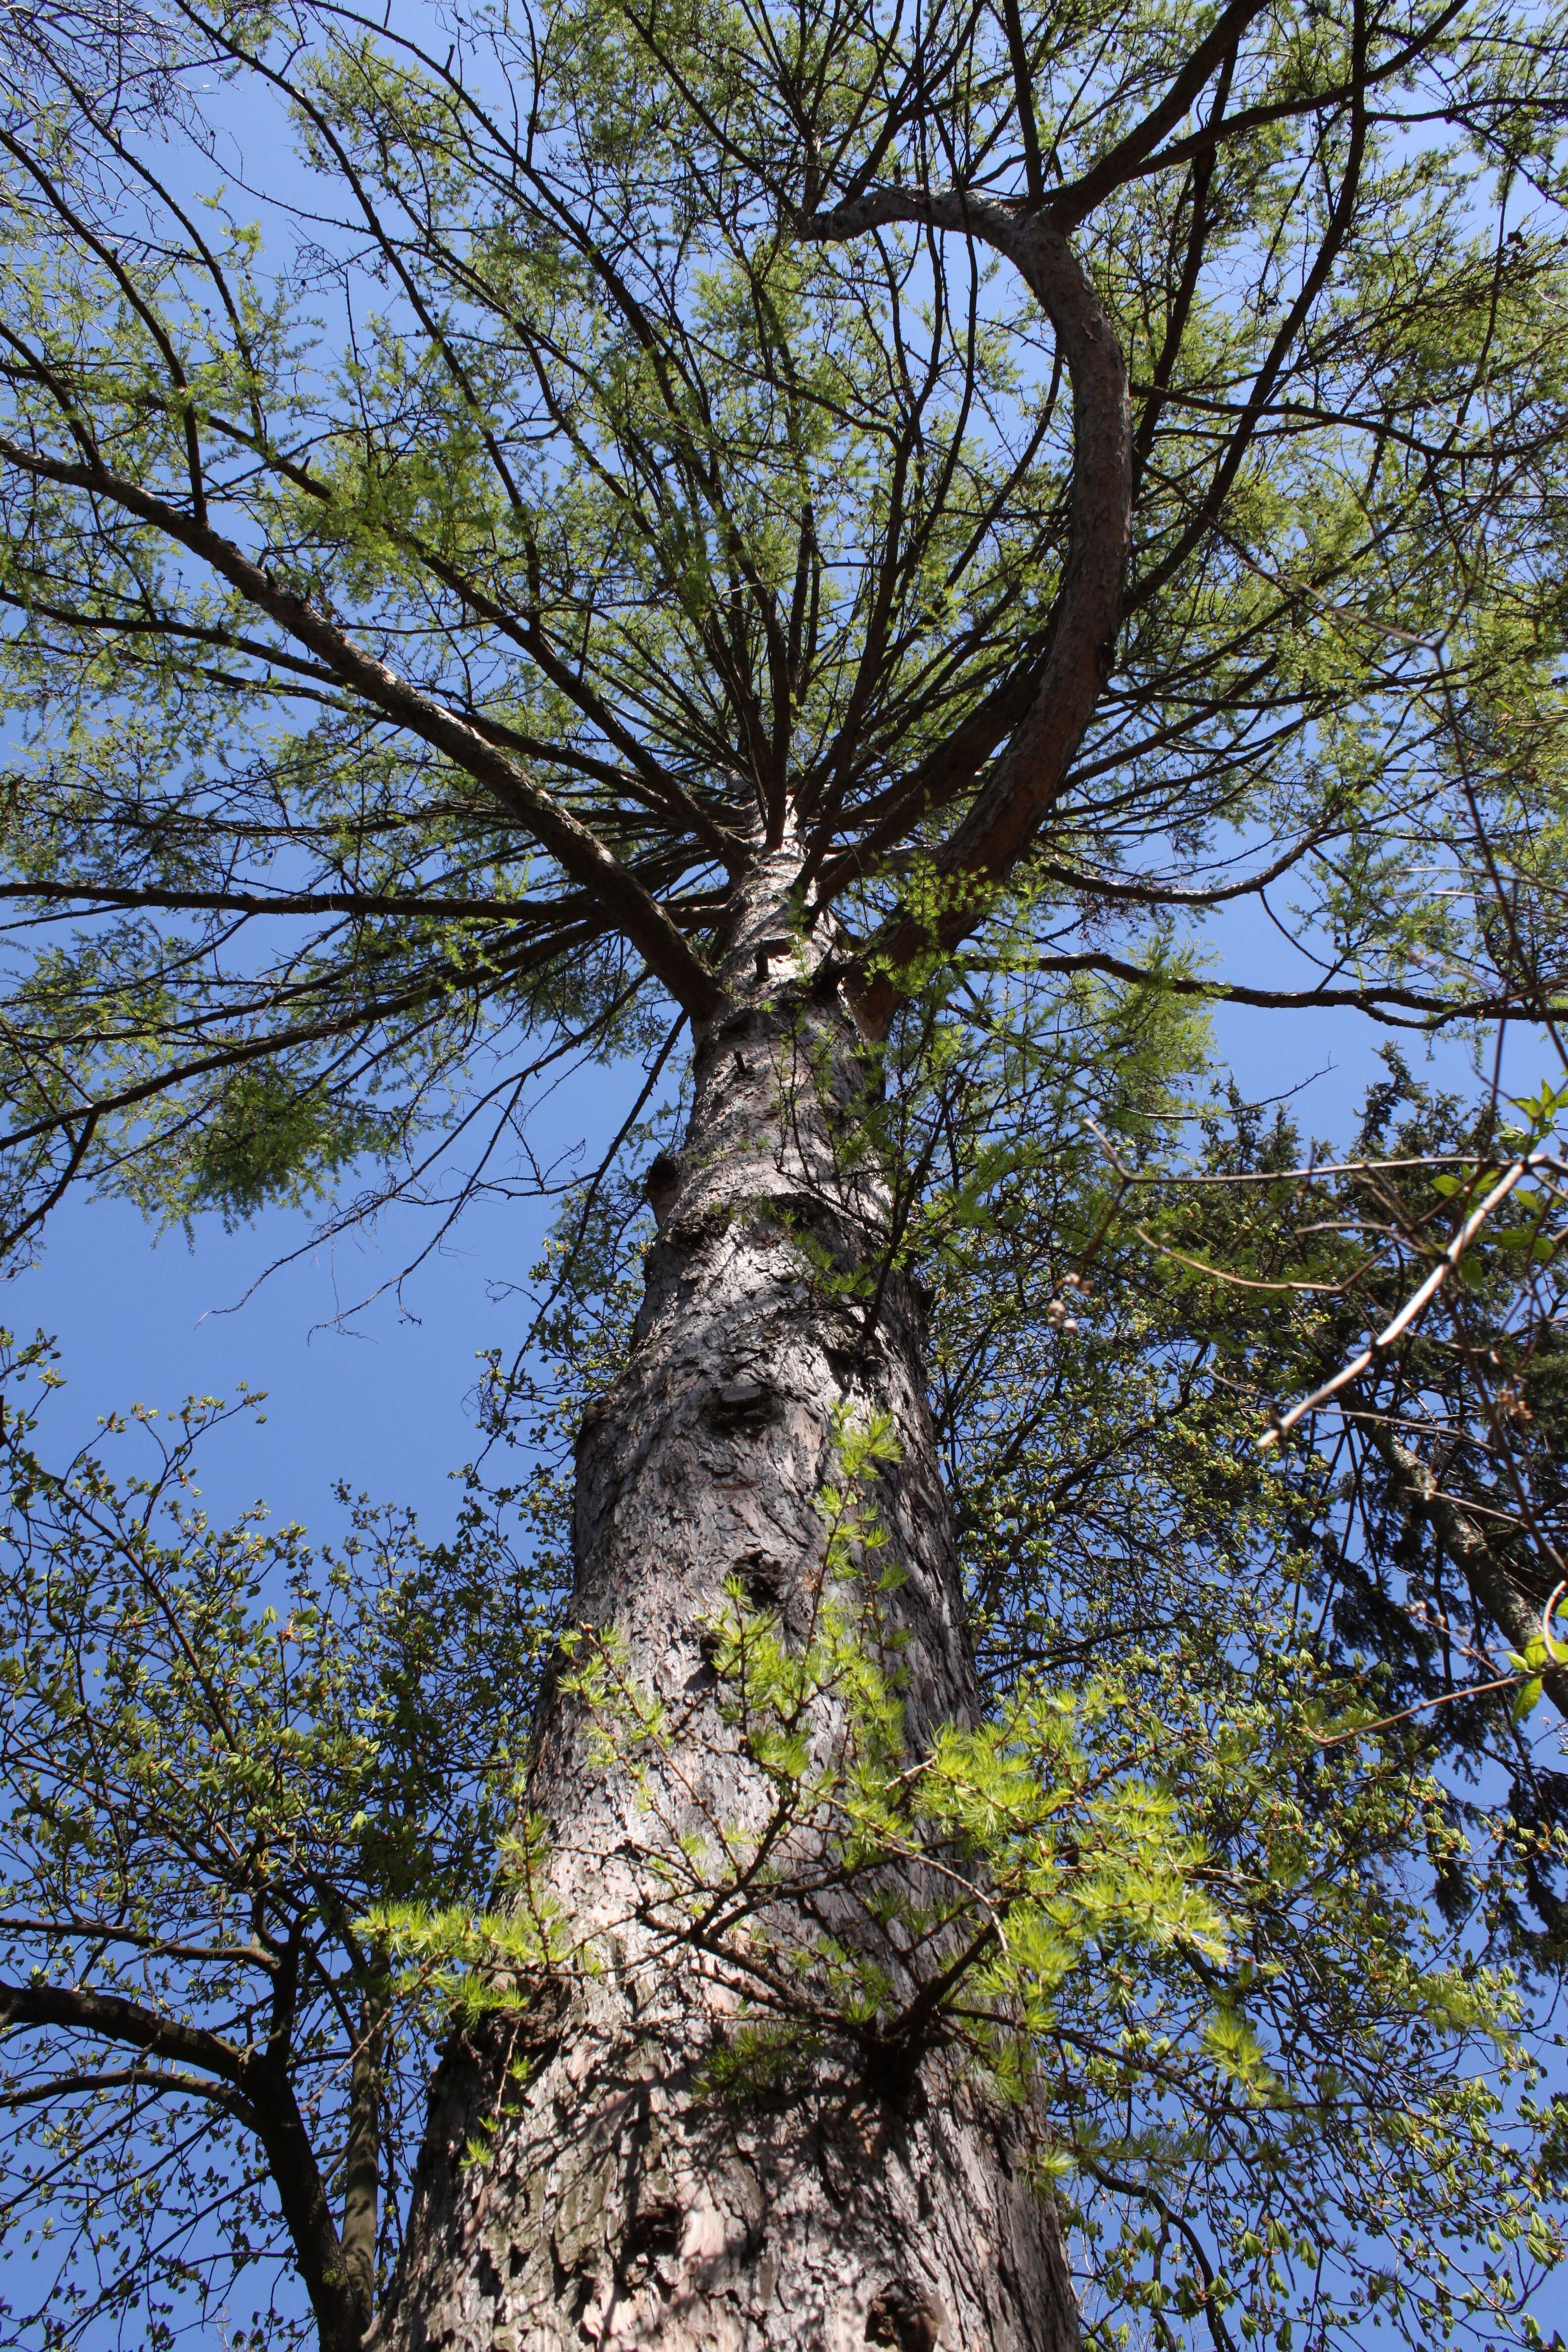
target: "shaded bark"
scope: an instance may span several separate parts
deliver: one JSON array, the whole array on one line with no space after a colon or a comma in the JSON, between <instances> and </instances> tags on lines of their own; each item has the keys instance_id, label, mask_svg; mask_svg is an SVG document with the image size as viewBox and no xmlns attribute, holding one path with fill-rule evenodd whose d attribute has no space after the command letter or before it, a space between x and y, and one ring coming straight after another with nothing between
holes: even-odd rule
<instances>
[{"instance_id":1,"label":"shaded bark","mask_svg":"<svg viewBox=\"0 0 1568 2352\"><path fill-rule=\"evenodd\" d=\"M361 2331L369 2325L376 2305L376 2253L379 2215L381 2081L385 2004L374 1997L362 2003L359 2030L351 2062L349 2126L345 2152L342 2252L343 2271L359 2312Z\"/></svg>"},{"instance_id":2,"label":"shaded bark","mask_svg":"<svg viewBox=\"0 0 1568 2352\"><path fill-rule=\"evenodd\" d=\"M874 1163L852 1149L866 1071L847 1002L786 919L801 856L794 847L762 859L742 898L724 972L734 1009L698 1036L693 1113L683 1147L649 1185L658 1223L631 1361L579 1439L574 1622L619 1634L631 1669L684 1723L673 1750L653 1759L642 1798L626 1775L593 1769L583 1711L557 1684L545 1701L530 1798L550 1823L552 1886L575 1930L602 1938L603 1971L451 2050L437 2075L400 2281L379 2334L405 2352L438 2347L535 2352L584 2344L717 2347L986 2347L1000 2352L1066 2352L1079 2334L1054 2215L1030 2173L1030 2116L1003 2110L952 2052L929 2046L879 2074L848 2039L772 2093L720 2098L704 2067L735 2018L740 1987L719 1950L661 1938L659 1891L647 1860L658 1835L758 1819L770 1795L717 1703L709 1628L731 1577L797 1626L820 1588L826 1533L817 1498L834 1471L836 1409L888 1412L901 1444L876 1499L905 1580L897 1592L910 1739L977 1707L950 1524L921 1381L919 1306L896 1275L869 1312L888 1206ZM484 2162L464 2152L488 2132Z\"/></svg>"}]
</instances>

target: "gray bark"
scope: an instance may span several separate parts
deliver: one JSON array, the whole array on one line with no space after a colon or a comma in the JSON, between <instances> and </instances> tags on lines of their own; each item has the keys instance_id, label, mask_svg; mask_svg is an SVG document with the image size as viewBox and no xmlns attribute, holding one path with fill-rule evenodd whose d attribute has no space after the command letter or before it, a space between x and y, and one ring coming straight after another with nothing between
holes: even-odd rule
<instances>
[{"instance_id":1,"label":"gray bark","mask_svg":"<svg viewBox=\"0 0 1568 2352\"><path fill-rule=\"evenodd\" d=\"M556 1685L545 1696L530 1800L550 1822L552 1885L575 1931L599 1937L607 1964L525 2013L456 2038L437 2076L400 2280L376 2335L401 2352L551 2352L586 2345L834 2352L869 2344L1002 2352L1069 2352L1079 2328L1054 2214L1029 2168L1031 2116L1002 2107L952 2049L916 2046L878 2067L868 2045L829 2039L769 2094L717 2096L704 2066L734 2021L743 1981L713 1938L671 1943L647 1856L662 1836L762 1819L769 1793L716 1702L709 1627L731 1577L800 1629L820 1588L825 1534L818 1496L834 1472L834 1409L889 1412L902 1454L879 1479L877 1506L905 1580L888 1604L900 1615L910 1740L977 1706L948 1515L921 1380L919 1306L899 1276L883 1284L876 1318L834 1277L874 1269L886 1244L887 1202L873 1162L853 1150L863 1065L850 1010L815 947L792 936L787 916L798 855L764 856L743 892L724 971L732 1010L698 1033L689 1131L649 1186L658 1223L630 1362L579 1439L574 1622L619 1633L633 1675L667 1702L680 1735L639 1794L625 1774L594 1768L582 1706ZM488 2130L487 2161L464 2154Z\"/></svg>"}]
</instances>

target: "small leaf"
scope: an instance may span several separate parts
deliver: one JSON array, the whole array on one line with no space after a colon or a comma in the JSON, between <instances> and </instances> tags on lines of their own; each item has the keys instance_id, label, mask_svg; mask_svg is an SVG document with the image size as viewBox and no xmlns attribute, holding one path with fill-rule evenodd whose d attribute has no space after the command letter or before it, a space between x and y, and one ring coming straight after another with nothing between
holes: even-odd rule
<instances>
[{"instance_id":1,"label":"small leaf","mask_svg":"<svg viewBox=\"0 0 1568 2352\"><path fill-rule=\"evenodd\" d=\"M1542 1691L1542 1677L1536 1675L1520 1688L1512 1701L1512 1717L1515 1723L1521 1723L1531 1712L1541 1698Z\"/></svg>"}]
</instances>

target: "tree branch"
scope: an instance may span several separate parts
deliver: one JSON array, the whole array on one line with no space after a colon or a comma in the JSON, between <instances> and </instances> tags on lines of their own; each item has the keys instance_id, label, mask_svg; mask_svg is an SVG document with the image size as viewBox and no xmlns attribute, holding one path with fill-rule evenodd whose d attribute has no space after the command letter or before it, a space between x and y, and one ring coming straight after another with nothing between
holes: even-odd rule
<instances>
[{"instance_id":1,"label":"tree branch","mask_svg":"<svg viewBox=\"0 0 1568 2352\"><path fill-rule=\"evenodd\" d=\"M1269 5L1269 0L1233 0L1172 81L1160 104L1080 178L1055 192L1046 215L1062 231L1078 226L1096 205L1104 201L1153 153L1161 139L1182 120L1218 67L1234 52L1250 23Z\"/></svg>"},{"instance_id":2,"label":"tree branch","mask_svg":"<svg viewBox=\"0 0 1568 2352\"><path fill-rule=\"evenodd\" d=\"M1367 1402L1360 1402L1344 1415L1364 1436L1384 1463L1400 1507L1410 1517L1427 1520L1446 1552L1469 1583L1476 1597L1513 1647L1522 1654L1541 1633L1540 1612L1528 1601L1505 1562L1492 1550L1471 1517L1454 1498L1445 1493L1431 1467L1394 1433L1388 1418ZM1542 1687L1562 1717L1568 1721L1568 1670L1548 1665L1542 1672Z\"/></svg>"},{"instance_id":3,"label":"tree branch","mask_svg":"<svg viewBox=\"0 0 1568 2352\"><path fill-rule=\"evenodd\" d=\"M218 532L100 463L73 463L46 457L0 436L0 457L29 477L106 499L195 553L251 604L318 656L341 681L485 787L599 904L683 1007L697 1019L712 1017L727 1001L714 975L638 880L579 819L470 724L436 701L359 645L308 600L277 583L267 571Z\"/></svg>"},{"instance_id":4,"label":"tree branch","mask_svg":"<svg viewBox=\"0 0 1568 2352\"><path fill-rule=\"evenodd\" d=\"M126 2066L51 2076L46 2080L0 2090L0 2108L10 2113L27 2105L46 2105L58 2099L129 2088L142 2088L199 2099L225 2110L254 2130L257 2121L242 2094L234 2087L181 2069L133 2064Z\"/></svg>"},{"instance_id":5,"label":"tree branch","mask_svg":"<svg viewBox=\"0 0 1568 2352\"><path fill-rule=\"evenodd\" d=\"M1132 464L1131 421L1125 365L1110 321L1061 231L1038 216L955 191L934 195L889 188L799 223L802 237L821 242L844 241L900 221L976 236L1013 261L1050 320L1072 386L1074 453L1068 551L1052 617L1049 648L1033 700L972 806L935 856L939 908L933 920L900 908L860 952L859 1015L873 1034L884 1032L904 994L900 972L933 944L950 950L983 919L986 892L961 885L1001 882L1059 796L1068 768L1110 670L1130 551Z\"/></svg>"},{"instance_id":6,"label":"tree branch","mask_svg":"<svg viewBox=\"0 0 1568 2352\"><path fill-rule=\"evenodd\" d=\"M1393 1027L1425 1028L1462 1019L1495 1019L1519 1010L1514 999L1503 996L1454 1000L1396 986L1337 987L1321 986L1298 991L1266 989L1177 973L1163 972L1107 953L1086 951L1080 953L1040 954L1013 964L1005 957L973 960L970 968L1020 969L1065 974L1088 971L1177 994L1273 1010L1305 1010L1345 1007L1360 1010ZM1402 1012L1419 1017L1401 1018Z\"/></svg>"},{"instance_id":7,"label":"tree branch","mask_svg":"<svg viewBox=\"0 0 1568 2352\"><path fill-rule=\"evenodd\" d=\"M118 1994L31 1983L26 1986L0 1985L0 2032L20 2026L52 2028L124 2044L207 2074L232 2095L223 2102L249 2124L263 2148L321 2331L323 2352L357 2352L369 2316L350 2280L316 2158L281 2053L238 2048L216 2033L166 2016Z\"/></svg>"},{"instance_id":8,"label":"tree branch","mask_svg":"<svg viewBox=\"0 0 1568 2352\"><path fill-rule=\"evenodd\" d=\"M218 2035L166 2016L120 1995L42 1984L0 1985L0 2033L17 2026L53 2027L118 2042L203 2071L236 2087L242 2087L244 2055L239 2049Z\"/></svg>"}]
</instances>

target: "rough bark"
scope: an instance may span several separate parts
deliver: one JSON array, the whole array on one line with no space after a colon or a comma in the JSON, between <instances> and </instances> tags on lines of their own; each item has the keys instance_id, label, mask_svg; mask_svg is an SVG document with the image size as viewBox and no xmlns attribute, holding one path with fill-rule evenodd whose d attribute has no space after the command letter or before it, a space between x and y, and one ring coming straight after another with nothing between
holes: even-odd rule
<instances>
[{"instance_id":1,"label":"rough bark","mask_svg":"<svg viewBox=\"0 0 1568 2352\"><path fill-rule=\"evenodd\" d=\"M379 2333L401 2352L549 2352L588 2345L840 2352L867 2344L1067 2352L1079 2330L1054 2216L1028 2166L1030 2119L1002 2108L951 2052L930 2048L880 2076L838 2053L769 2095L716 2096L704 2067L737 2010L736 1980L711 1950L661 1943L647 1866L649 1794L591 1762L582 1708L558 1685L546 1698L530 1797L550 1823L552 1885L575 1929L602 1936L608 1964L533 2014L455 2043L437 2077L400 2281ZM890 1413L901 1447L876 1497L905 1580L899 1591L910 1738L976 1706L949 1521L921 1378L919 1307L900 1279L883 1284L876 1318L832 1276L866 1270L885 1246L887 1205L872 1164L847 1149L865 1075L849 1009L786 920L799 853L763 857L744 891L724 972L734 1009L698 1036L690 1129L650 1187L658 1224L631 1361L579 1441L574 1622L619 1633L633 1673L683 1718L677 1751L653 1764L652 1811L674 1827L754 1817L768 1798L713 1697L710 1624L733 1577L793 1623L820 1584L825 1533L818 1498L834 1468L835 1408ZM484 2128L493 2135L483 2164L464 2152Z\"/></svg>"}]
</instances>

